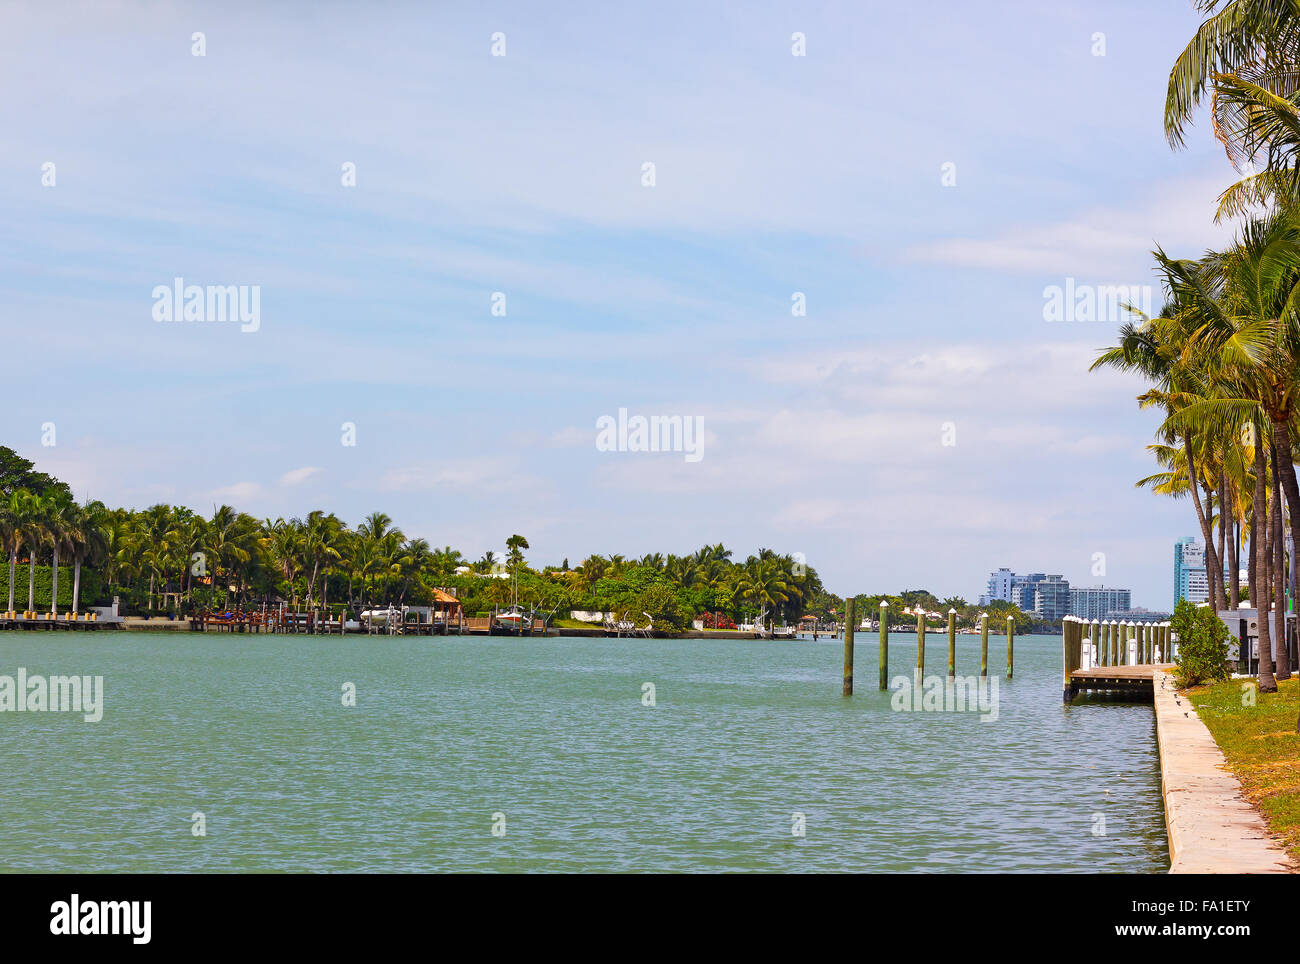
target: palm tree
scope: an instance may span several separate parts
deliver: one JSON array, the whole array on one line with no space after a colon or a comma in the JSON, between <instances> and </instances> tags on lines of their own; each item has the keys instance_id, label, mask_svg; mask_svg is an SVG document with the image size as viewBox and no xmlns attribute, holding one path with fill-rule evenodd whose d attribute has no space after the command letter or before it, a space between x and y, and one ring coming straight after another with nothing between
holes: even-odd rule
<instances>
[{"instance_id":1,"label":"palm tree","mask_svg":"<svg viewBox=\"0 0 1300 964\"><path fill-rule=\"evenodd\" d=\"M29 590L28 611L35 611L34 571L37 560L37 552L39 548L48 544L49 534L44 521L48 501L35 493L29 493L24 501L20 525L23 543L28 549Z\"/></svg>"},{"instance_id":2,"label":"palm tree","mask_svg":"<svg viewBox=\"0 0 1300 964\"><path fill-rule=\"evenodd\" d=\"M15 600L15 584L17 557L23 536L26 502L30 495L26 489L16 488L0 496L0 542L9 559L8 602L7 611L14 612Z\"/></svg>"},{"instance_id":3,"label":"palm tree","mask_svg":"<svg viewBox=\"0 0 1300 964\"><path fill-rule=\"evenodd\" d=\"M100 501L90 501L85 506L77 507L77 514L73 546L74 566L74 578L72 604L72 611L75 616L79 611L79 597L81 582L82 564L88 562L92 565L97 565L106 558L109 542L107 531L107 510Z\"/></svg>"},{"instance_id":4,"label":"palm tree","mask_svg":"<svg viewBox=\"0 0 1300 964\"><path fill-rule=\"evenodd\" d=\"M71 499L59 493L53 493L46 501L43 521L47 534L47 544L52 550L51 585L51 615L57 615L58 580L60 556L62 551L71 547L76 522L75 505Z\"/></svg>"},{"instance_id":5,"label":"palm tree","mask_svg":"<svg viewBox=\"0 0 1300 964\"><path fill-rule=\"evenodd\" d=\"M407 541L402 547L397 560L399 576L402 580L399 602L404 603L410 585L429 565L433 557L427 540L420 538Z\"/></svg>"},{"instance_id":6,"label":"palm tree","mask_svg":"<svg viewBox=\"0 0 1300 964\"><path fill-rule=\"evenodd\" d=\"M310 566L311 572L307 587L307 603L309 609L313 608L316 579L319 574L323 581L322 598L326 596L327 574L332 564L342 558L340 550L342 523L333 513L327 515L321 510L313 510L302 525L301 551L303 555L303 572Z\"/></svg>"},{"instance_id":7,"label":"palm tree","mask_svg":"<svg viewBox=\"0 0 1300 964\"><path fill-rule=\"evenodd\" d=\"M736 590L740 598L751 601L759 606L759 625L765 625L767 612L787 601L789 588L777 560L760 560L744 567L736 584Z\"/></svg>"},{"instance_id":8,"label":"palm tree","mask_svg":"<svg viewBox=\"0 0 1300 964\"><path fill-rule=\"evenodd\" d=\"M1209 16L1177 59L1170 73L1166 98L1164 128L1170 144L1175 147L1184 146L1186 130L1196 109L1215 80L1222 75L1271 69L1298 61L1295 53L1300 35L1300 8L1289 0L1196 0L1197 8Z\"/></svg>"}]
</instances>

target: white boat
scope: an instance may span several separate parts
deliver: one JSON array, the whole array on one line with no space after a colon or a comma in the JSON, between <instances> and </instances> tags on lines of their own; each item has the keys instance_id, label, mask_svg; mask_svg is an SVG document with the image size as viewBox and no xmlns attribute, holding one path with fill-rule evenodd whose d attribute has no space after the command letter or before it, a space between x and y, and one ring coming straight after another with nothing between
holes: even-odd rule
<instances>
[{"instance_id":1,"label":"white boat","mask_svg":"<svg viewBox=\"0 0 1300 964\"><path fill-rule=\"evenodd\" d=\"M363 611L360 615L361 620L376 625L382 625L386 626L391 621L400 623L402 614L400 610L391 608L385 609L375 609Z\"/></svg>"},{"instance_id":2,"label":"white boat","mask_svg":"<svg viewBox=\"0 0 1300 964\"><path fill-rule=\"evenodd\" d=\"M531 631L535 614L531 611L525 610L516 603L503 611L496 613L493 618L492 629L499 628L508 632L515 632L526 633Z\"/></svg>"}]
</instances>

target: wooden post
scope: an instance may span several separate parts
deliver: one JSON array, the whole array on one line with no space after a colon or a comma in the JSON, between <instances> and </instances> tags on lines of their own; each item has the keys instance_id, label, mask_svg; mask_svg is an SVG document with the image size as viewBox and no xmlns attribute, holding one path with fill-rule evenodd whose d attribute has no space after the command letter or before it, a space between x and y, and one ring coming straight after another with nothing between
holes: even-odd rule
<instances>
[{"instance_id":1,"label":"wooden post","mask_svg":"<svg viewBox=\"0 0 1300 964\"><path fill-rule=\"evenodd\" d=\"M1006 679L1011 679L1013 675L1013 649L1014 627L1014 617L1008 614L1007 621L1007 662Z\"/></svg>"},{"instance_id":2,"label":"wooden post","mask_svg":"<svg viewBox=\"0 0 1300 964\"><path fill-rule=\"evenodd\" d=\"M919 681L924 676L925 646L925 635L926 631L925 620L925 612L923 606L917 605L917 649L916 676Z\"/></svg>"},{"instance_id":3,"label":"wooden post","mask_svg":"<svg viewBox=\"0 0 1300 964\"><path fill-rule=\"evenodd\" d=\"M1110 625L1110 644L1111 648L1110 659L1110 665L1115 666L1120 665L1119 648L1119 623L1115 620L1111 620Z\"/></svg>"},{"instance_id":4,"label":"wooden post","mask_svg":"<svg viewBox=\"0 0 1300 964\"><path fill-rule=\"evenodd\" d=\"M849 597L846 602L844 641L843 688L843 696L850 696L853 691L854 633L855 597Z\"/></svg>"},{"instance_id":5,"label":"wooden post","mask_svg":"<svg viewBox=\"0 0 1300 964\"><path fill-rule=\"evenodd\" d=\"M1079 657L1079 651L1075 644L1075 634L1072 621L1067 618L1063 626L1063 703L1070 703L1074 695L1074 685L1071 678L1072 671L1078 667Z\"/></svg>"},{"instance_id":6,"label":"wooden post","mask_svg":"<svg viewBox=\"0 0 1300 964\"><path fill-rule=\"evenodd\" d=\"M883 691L888 688L888 604L887 600L882 600L879 609L879 689Z\"/></svg>"},{"instance_id":7,"label":"wooden post","mask_svg":"<svg viewBox=\"0 0 1300 964\"><path fill-rule=\"evenodd\" d=\"M1101 621L1099 630L1100 636L1100 641L1099 658L1103 666L1109 664L1109 624L1105 621Z\"/></svg>"},{"instance_id":8,"label":"wooden post","mask_svg":"<svg viewBox=\"0 0 1300 964\"><path fill-rule=\"evenodd\" d=\"M1104 661L1103 644L1101 640L1101 625L1099 620L1093 620L1091 624L1091 632L1093 648L1095 652L1095 656L1091 662L1094 667L1101 666Z\"/></svg>"},{"instance_id":9,"label":"wooden post","mask_svg":"<svg viewBox=\"0 0 1300 964\"><path fill-rule=\"evenodd\" d=\"M981 621L981 646L980 677L987 677L988 648L988 617L987 613L981 613L980 617Z\"/></svg>"},{"instance_id":10,"label":"wooden post","mask_svg":"<svg viewBox=\"0 0 1300 964\"><path fill-rule=\"evenodd\" d=\"M948 676L950 679L955 677L956 633L956 623L957 613L955 608L950 608L948 615Z\"/></svg>"}]
</instances>

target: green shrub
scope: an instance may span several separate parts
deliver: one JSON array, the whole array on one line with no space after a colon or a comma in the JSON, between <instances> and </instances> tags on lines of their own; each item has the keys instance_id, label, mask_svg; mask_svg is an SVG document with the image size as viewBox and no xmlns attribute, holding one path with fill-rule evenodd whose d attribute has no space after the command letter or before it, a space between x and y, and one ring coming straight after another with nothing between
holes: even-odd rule
<instances>
[{"instance_id":1,"label":"green shrub","mask_svg":"<svg viewBox=\"0 0 1300 964\"><path fill-rule=\"evenodd\" d=\"M51 566L37 564L35 571L35 607L37 611L49 611L51 599ZM84 612L88 606L95 604L101 589L101 582L97 572L83 566L81 577L79 608ZM26 564L20 561L16 567L14 601L15 609L20 612L26 610L28 605L28 569ZM60 610L71 610L74 576L73 567L60 565L58 601ZM0 566L0 608L7 607L9 591L9 568L7 557Z\"/></svg>"},{"instance_id":2,"label":"green shrub","mask_svg":"<svg viewBox=\"0 0 1300 964\"><path fill-rule=\"evenodd\" d=\"M636 617L648 612L653 617L655 629L677 632L681 631L691 622L691 612L681 605L677 595L671 588L665 585L653 585L641 593L637 598Z\"/></svg>"},{"instance_id":3,"label":"green shrub","mask_svg":"<svg viewBox=\"0 0 1300 964\"><path fill-rule=\"evenodd\" d=\"M1177 634L1179 641L1179 652L1174 673L1177 685L1181 688L1229 678L1227 641L1230 631L1211 607L1198 607L1185 600L1180 600L1171 619L1172 632Z\"/></svg>"}]
</instances>

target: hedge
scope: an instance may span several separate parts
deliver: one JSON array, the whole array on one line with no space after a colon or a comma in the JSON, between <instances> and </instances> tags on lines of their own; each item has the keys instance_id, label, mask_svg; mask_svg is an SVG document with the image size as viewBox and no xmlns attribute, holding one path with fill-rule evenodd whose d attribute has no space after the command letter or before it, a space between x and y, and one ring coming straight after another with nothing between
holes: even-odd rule
<instances>
[{"instance_id":1,"label":"hedge","mask_svg":"<svg viewBox=\"0 0 1300 964\"><path fill-rule=\"evenodd\" d=\"M49 611L51 599L51 566L37 564L35 571L35 607L37 611ZM79 606L83 611L94 602L101 588L101 581L97 572L82 566ZM15 571L15 585L14 604L17 611L21 612L28 608L28 566L20 560ZM73 566L59 566L59 609L66 610L71 609L74 577ZM0 607L7 607L9 588L9 567L7 558L0 561Z\"/></svg>"}]
</instances>

